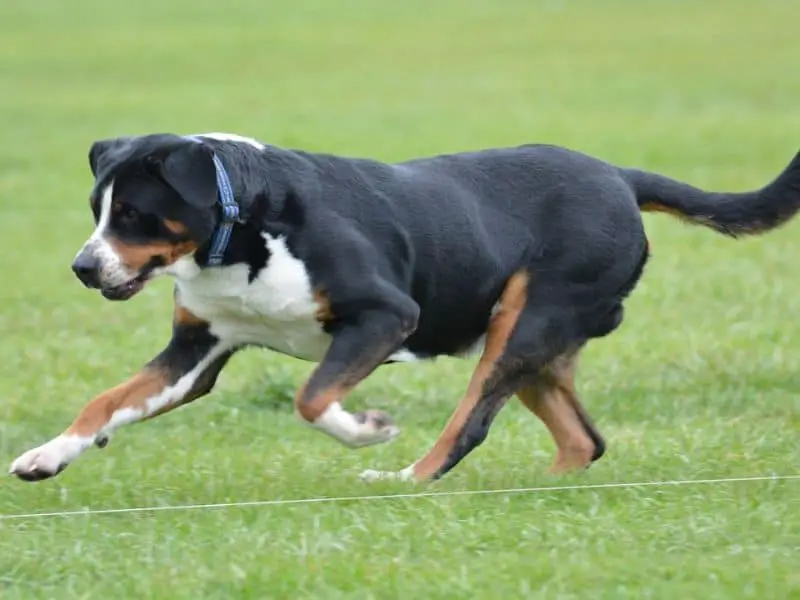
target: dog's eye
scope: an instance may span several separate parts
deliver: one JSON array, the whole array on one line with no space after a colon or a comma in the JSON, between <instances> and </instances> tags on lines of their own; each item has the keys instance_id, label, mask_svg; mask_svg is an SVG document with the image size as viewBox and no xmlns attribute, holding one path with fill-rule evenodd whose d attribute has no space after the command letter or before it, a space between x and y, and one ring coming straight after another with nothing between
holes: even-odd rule
<instances>
[{"instance_id":1,"label":"dog's eye","mask_svg":"<svg viewBox=\"0 0 800 600\"><path fill-rule=\"evenodd\" d=\"M121 216L124 223L130 224L136 222L139 217L139 213L135 208L127 206L122 209Z\"/></svg>"}]
</instances>

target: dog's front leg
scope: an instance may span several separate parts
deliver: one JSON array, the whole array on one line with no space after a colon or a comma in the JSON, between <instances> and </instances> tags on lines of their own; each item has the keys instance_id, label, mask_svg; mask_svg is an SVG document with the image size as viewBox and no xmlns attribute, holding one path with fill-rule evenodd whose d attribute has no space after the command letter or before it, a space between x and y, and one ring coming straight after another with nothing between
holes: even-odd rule
<instances>
[{"instance_id":1,"label":"dog's front leg","mask_svg":"<svg viewBox=\"0 0 800 600\"><path fill-rule=\"evenodd\" d=\"M46 443L23 454L12 463L10 472L25 481L37 481L55 476L93 444L103 448L115 429L123 425L151 418L185 404L210 392L220 371L233 353L233 348L210 333L208 325L179 307L176 312L172 338L167 347L138 373L123 383L104 392L86 405L73 422L63 433Z\"/></svg>"},{"instance_id":2,"label":"dog's front leg","mask_svg":"<svg viewBox=\"0 0 800 600\"><path fill-rule=\"evenodd\" d=\"M341 402L344 396L395 352L415 328L418 311L409 311L405 314L388 310L370 310L337 327L333 340L323 360L304 386L297 393L295 403L297 412L305 421L349 447L356 448L388 441L400 433L389 415L381 411L370 410L359 413L351 413L343 408Z\"/></svg>"}]
</instances>

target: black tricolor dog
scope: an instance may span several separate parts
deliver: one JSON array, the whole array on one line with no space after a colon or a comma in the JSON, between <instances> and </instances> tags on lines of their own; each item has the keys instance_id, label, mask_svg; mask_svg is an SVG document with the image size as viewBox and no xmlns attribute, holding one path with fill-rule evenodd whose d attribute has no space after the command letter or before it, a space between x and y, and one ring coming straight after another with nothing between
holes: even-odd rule
<instances>
[{"instance_id":1,"label":"black tricolor dog","mask_svg":"<svg viewBox=\"0 0 800 600\"><path fill-rule=\"evenodd\" d=\"M63 434L16 459L10 470L24 480L41 480L57 474L93 443L104 447L115 428L172 410L208 393L231 355L249 345L320 363L296 395L296 410L304 420L351 448L388 441L399 432L389 416L379 411L347 412L340 402L357 384L382 364L482 352L465 394L433 448L415 463L398 473L367 471L363 476L424 480L440 478L484 440L494 417L513 394L548 427L558 448L552 471L586 467L604 453L604 442L577 398L573 382L577 354L590 339L607 335L622 323L624 300L641 276L649 252L640 211L664 211L731 236L761 233L787 222L800 207L800 155L768 186L750 193L709 193L655 174L618 167L561 147L533 145L440 156L393 164L281 149L238 136L213 134L189 138L165 134L97 141L88 158L96 181L90 200L97 227L72 264L80 281L112 300L128 300L153 277L167 273L176 279L173 335L166 348L134 377L92 400Z\"/></svg>"}]
</instances>

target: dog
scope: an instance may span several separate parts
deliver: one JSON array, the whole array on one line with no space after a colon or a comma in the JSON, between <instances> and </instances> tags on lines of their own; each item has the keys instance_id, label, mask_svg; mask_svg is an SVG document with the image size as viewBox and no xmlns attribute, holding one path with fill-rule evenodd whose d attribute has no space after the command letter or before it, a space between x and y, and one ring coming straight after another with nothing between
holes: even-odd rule
<instances>
[{"instance_id":1,"label":"dog","mask_svg":"<svg viewBox=\"0 0 800 600\"><path fill-rule=\"evenodd\" d=\"M45 480L59 473L93 444L103 448L120 426L159 416L209 393L228 359L243 348L257 346L318 364L296 394L295 412L307 423L353 449L389 441L400 432L390 416L382 411L349 412L342 404L346 395L381 365L481 353L465 393L436 442L424 456L401 471L364 471L362 478L421 482L440 479L485 439L495 416L514 394L548 428L557 449L550 472L586 468L604 454L606 443L577 397L574 381L578 353L590 340L611 334L623 321L623 303L641 277L650 252L640 212L661 211L732 237L766 232L787 222L800 208L800 152L775 180L756 192L713 194L651 172L615 166L582 153L551 145L529 145L441 155L392 164L281 148L231 134L176 135L156 134L94 141L87 157L95 180L89 201L97 226L71 264L77 279L109 300L128 301L153 278L167 274L175 279L172 336L165 348L133 377L93 399L62 434L15 459L9 471L25 481Z\"/></svg>"}]
</instances>

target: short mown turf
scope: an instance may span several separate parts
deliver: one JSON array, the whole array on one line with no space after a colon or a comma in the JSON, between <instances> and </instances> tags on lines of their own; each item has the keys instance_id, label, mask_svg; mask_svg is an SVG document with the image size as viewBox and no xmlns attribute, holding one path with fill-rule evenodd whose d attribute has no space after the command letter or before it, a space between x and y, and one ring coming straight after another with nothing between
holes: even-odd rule
<instances>
[{"instance_id":1,"label":"short mown turf","mask_svg":"<svg viewBox=\"0 0 800 600\"><path fill-rule=\"evenodd\" d=\"M286 146L392 160L435 153L536 141L566 145L624 165L648 168L708 188L736 191L761 186L779 172L800 146L798 7L796 0L608 1L524 0L426 2L198 0L116 2L40 0L4 3L0 17L0 457L5 462L59 432L90 397L125 378L158 351L169 336L171 283L159 280L128 304L113 304L82 288L68 269L73 256L90 231L88 147L97 138L130 133L232 131ZM0 598L325 598L670 598L800 598L800 482L777 481L660 488L607 489L0 521ZM583 399L609 442L608 455L585 474L557 477L545 475L554 447L544 427L514 401L500 414L486 443L432 490L465 490L797 473L800 418L800 225L795 223L767 237L735 241L658 216L646 217L654 254L618 333L590 345L583 358L579 383ZM474 361L384 368L356 390L349 406L387 408L405 430L392 445L352 452L298 423L290 399L312 365L265 352L251 351L234 358L213 394L173 414L121 431L104 451L92 450L55 480L36 484L0 479L0 513L399 493L417 489L405 484L364 484L356 476L363 468L400 469L422 454L433 441L464 390Z\"/></svg>"}]
</instances>

